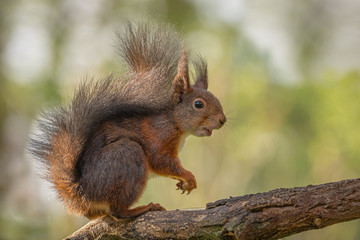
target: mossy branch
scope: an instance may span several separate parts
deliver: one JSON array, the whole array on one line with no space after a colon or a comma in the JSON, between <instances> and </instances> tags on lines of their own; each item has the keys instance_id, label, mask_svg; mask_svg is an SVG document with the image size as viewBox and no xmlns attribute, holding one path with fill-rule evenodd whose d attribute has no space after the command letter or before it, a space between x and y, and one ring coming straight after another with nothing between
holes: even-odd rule
<instances>
[{"instance_id":1,"label":"mossy branch","mask_svg":"<svg viewBox=\"0 0 360 240\"><path fill-rule=\"evenodd\" d=\"M67 238L67 240L84 239L200 239L278 239L304 231L322 228L334 224L360 218L360 179L354 179L337 182L303 187L277 189L267 192L219 200L212 203L208 203L205 209L187 210L178 210L159 212L149 212L134 219L117 221L108 216L90 222Z\"/></svg>"}]
</instances>

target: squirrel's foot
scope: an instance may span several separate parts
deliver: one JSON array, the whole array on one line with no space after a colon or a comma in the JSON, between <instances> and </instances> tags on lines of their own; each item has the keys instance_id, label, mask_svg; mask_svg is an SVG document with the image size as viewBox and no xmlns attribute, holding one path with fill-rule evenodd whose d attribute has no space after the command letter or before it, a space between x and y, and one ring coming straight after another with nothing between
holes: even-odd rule
<instances>
[{"instance_id":1,"label":"squirrel's foot","mask_svg":"<svg viewBox=\"0 0 360 240\"><path fill-rule=\"evenodd\" d=\"M187 194L191 194L190 193L193 189L197 188L197 185L196 180L192 173L189 173L186 180L178 179L180 181L176 184L177 188L176 190L182 190L182 194L184 194L187 190Z\"/></svg>"},{"instance_id":2,"label":"squirrel's foot","mask_svg":"<svg viewBox=\"0 0 360 240\"><path fill-rule=\"evenodd\" d=\"M123 219L128 219L132 218L137 217L147 212L152 211L166 211L166 209L159 204L155 204L151 202L147 205L145 205L137 207L138 208L123 210L125 209L119 209L116 211L111 212L109 215L114 219L119 221Z\"/></svg>"},{"instance_id":3,"label":"squirrel's foot","mask_svg":"<svg viewBox=\"0 0 360 240\"><path fill-rule=\"evenodd\" d=\"M162 206L160 204L156 203L155 204L151 202L151 204L150 202L147 206L149 207L149 211L166 211L166 209Z\"/></svg>"}]
</instances>

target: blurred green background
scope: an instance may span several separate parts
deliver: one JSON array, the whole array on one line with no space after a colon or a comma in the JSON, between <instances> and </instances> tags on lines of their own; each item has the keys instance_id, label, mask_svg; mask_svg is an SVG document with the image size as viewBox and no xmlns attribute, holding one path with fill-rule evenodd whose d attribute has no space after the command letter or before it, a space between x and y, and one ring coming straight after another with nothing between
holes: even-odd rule
<instances>
[{"instance_id":1,"label":"blurred green background","mask_svg":"<svg viewBox=\"0 0 360 240\"><path fill-rule=\"evenodd\" d=\"M192 171L198 180L198 188L189 195L182 195L177 191L173 180L158 177L151 180L138 205L158 201L168 209L204 207L206 203L223 198L271 190L276 188L302 186L359 177L360 167L360 2L355 0L308 0L298 1L276 0L166 0L86 0L0 0L0 239L62 239L88 222L84 217L68 216L48 184L40 179L33 159L23 150L29 133L40 110L66 102L77 82L87 77L99 78L113 72L121 72L122 67L116 52L116 31L121 29L125 19L151 18L172 23L185 37L189 47L205 56L209 65L210 91L220 98L229 119L225 127L217 132L210 138L189 138L180 156L184 166ZM360 221L351 221L316 231L301 233L285 239L360 239Z\"/></svg>"}]
</instances>

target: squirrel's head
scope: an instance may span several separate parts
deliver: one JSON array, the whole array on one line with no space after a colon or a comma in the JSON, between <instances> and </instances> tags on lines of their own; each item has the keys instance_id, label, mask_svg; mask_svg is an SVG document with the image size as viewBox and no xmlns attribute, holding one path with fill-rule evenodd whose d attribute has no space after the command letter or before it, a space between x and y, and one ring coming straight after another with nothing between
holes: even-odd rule
<instances>
[{"instance_id":1,"label":"squirrel's head","mask_svg":"<svg viewBox=\"0 0 360 240\"><path fill-rule=\"evenodd\" d=\"M204 60L201 57L195 64L196 73L197 77L194 85L190 84L188 69L188 62L186 52L183 51L178 64L178 71L173 83L173 99L175 107L174 114L176 122L179 127L183 132L198 136L209 136L212 134L212 130L221 128L227 120L219 100L211 93L207 90L208 86L207 73L207 66Z\"/></svg>"}]
</instances>

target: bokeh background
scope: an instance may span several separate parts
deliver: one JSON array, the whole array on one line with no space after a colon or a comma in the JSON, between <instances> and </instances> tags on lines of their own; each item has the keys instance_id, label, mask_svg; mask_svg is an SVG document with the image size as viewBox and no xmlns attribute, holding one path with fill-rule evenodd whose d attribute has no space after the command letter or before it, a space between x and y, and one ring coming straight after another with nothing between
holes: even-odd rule
<instances>
[{"instance_id":1,"label":"bokeh background","mask_svg":"<svg viewBox=\"0 0 360 240\"><path fill-rule=\"evenodd\" d=\"M229 120L224 128L215 132L211 138L201 138L189 137L181 155L183 165L194 173L198 181L198 188L187 196L175 191L175 181L161 177L152 179L138 205L150 202L159 202L169 209L203 207L209 202L228 197L260 192L282 187L303 186L360 177L360 2L355 0L306 0L298 1L276 0L120 0L51 0L0 0L0 239L62 239L86 223L86 218L68 215L47 183L40 179L34 161L24 150L27 138L41 109L67 102L76 83L87 77L99 78L113 72L118 73L123 69L116 51L116 31L121 30L125 19L151 18L172 23L185 37L188 46L205 56L209 63L210 90L222 101ZM302 233L285 239L360 239L360 221L351 221L316 231Z\"/></svg>"}]
</instances>

